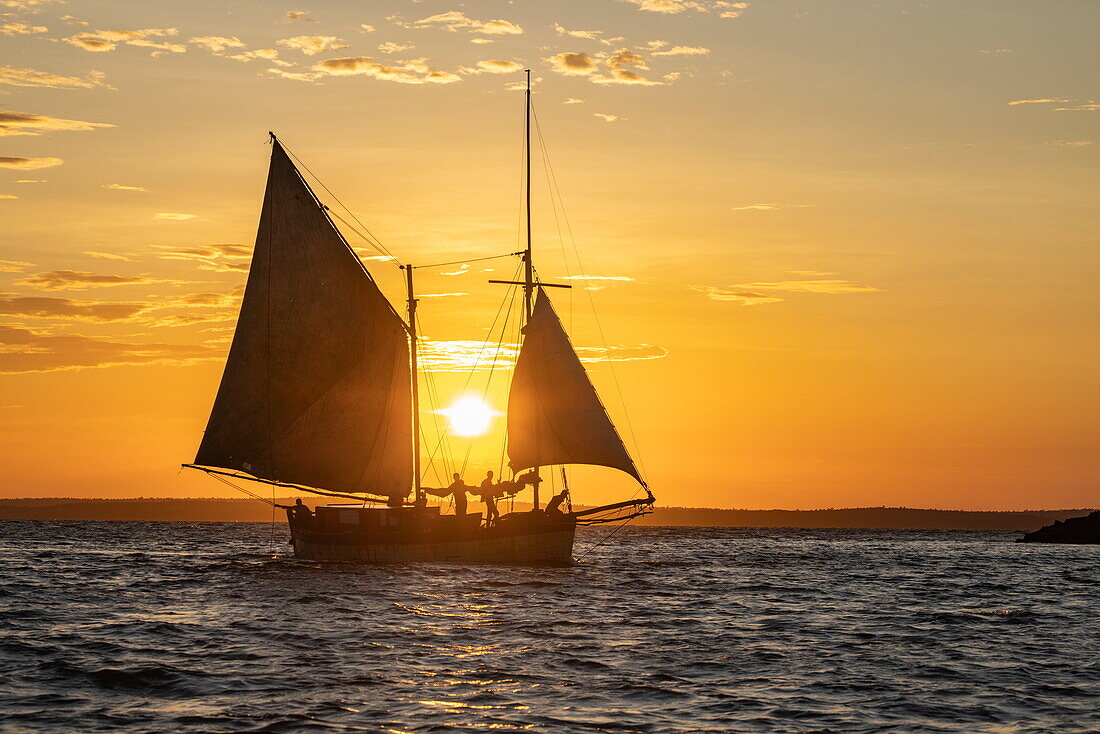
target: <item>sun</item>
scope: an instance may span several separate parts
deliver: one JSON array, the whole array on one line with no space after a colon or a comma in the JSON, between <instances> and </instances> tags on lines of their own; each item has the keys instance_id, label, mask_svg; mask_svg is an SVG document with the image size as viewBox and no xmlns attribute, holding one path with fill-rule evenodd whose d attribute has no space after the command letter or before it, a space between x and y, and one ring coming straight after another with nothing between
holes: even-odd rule
<instances>
[{"instance_id":1,"label":"sun","mask_svg":"<svg viewBox=\"0 0 1100 734\"><path fill-rule=\"evenodd\" d=\"M438 411L448 417L450 431L455 435L472 437L485 434L489 429L493 418L500 414L478 397L465 396L455 401L449 408Z\"/></svg>"}]
</instances>

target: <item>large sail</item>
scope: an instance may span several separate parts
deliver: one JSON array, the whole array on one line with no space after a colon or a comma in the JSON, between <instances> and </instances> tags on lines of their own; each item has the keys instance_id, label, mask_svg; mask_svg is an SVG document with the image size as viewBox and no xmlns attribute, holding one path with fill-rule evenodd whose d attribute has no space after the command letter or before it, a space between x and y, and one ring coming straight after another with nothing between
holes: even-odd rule
<instances>
[{"instance_id":1,"label":"large sail","mask_svg":"<svg viewBox=\"0 0 1100 734\"><path fill-rule=\"evenodd\" d=\"M412 485L411 398L409 348L405 326L327 216L279 143L275 140L255 248L237 326L222 381L194 464L242 471L259 478L339 491L404 496Z\"/></svg>"},{"instance_id":2,"label":"large sail","mask_svg":"<svg viewBox=\"0 0 1100 734\"><path fill-rule=\"evenodd\" d=\"M523 330L524 337L510 389L507 420L508 450L511 468L516 471L532 467L556 464L591 464L619 469L642 481L635 466L575 352L561 323L544 291L539 289L531 318Z\"/></svg>"}]
</instances>

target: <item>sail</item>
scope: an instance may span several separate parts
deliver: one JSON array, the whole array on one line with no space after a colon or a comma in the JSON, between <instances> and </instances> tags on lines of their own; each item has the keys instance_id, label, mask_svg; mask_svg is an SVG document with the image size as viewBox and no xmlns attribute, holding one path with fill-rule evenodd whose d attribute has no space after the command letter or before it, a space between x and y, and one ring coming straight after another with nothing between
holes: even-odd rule
<instances>
[{"instance_id":1,"label":"sail","mask_svg":"<svg viewBox=\"0 0 1100 734\"><path fill-rule=\"evenodd\" d=\"M540 288L530 320L523 330L524 338L513 376L508 403L507 428L510 465L516 472L531 467L555 464L587 464L611 467L626 472L642 483L635 465L603 406L546 294Z\"/></svg>"},{"instance_id":2,"label":"sail","mask_svg":"<svg viewBox=\"0 0 1100 734\"><path fill-rule=\"evenodd\" d=\"M405 495L412 485L410 353L404 324L332 223L278 142L275 140L257 238L237 325L221 384L194 464L242 471L259 478L345 492Z\"/></svg>"}]
</instances>

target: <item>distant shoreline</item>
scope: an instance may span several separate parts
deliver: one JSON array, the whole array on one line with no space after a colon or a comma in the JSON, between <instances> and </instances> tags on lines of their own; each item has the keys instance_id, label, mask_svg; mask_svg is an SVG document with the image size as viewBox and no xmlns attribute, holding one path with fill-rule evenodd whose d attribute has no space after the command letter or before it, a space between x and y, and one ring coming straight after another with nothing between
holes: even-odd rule
<instances>
[{"instance_id":1,"label":"distant shoreline","mask_svg":"<svg viewBox=\"0 0 1100 734\"><path fill-rule=\"evenodd\" d=\"M1001 511L972 511L877 507L810 510L756 510L668 507L659 507L653 514L636 519L633 524L643 526L845 528L860 529L954 529L1032 531L1056 521L1088 514L1092 509ZM0 499L0 520L162 521L167 522L271 522L273 512L269 506L250 499L196 498L87 499L70 498L30 498L26 499ZM285 515L279 510L273 514L277 522L285 522ZM279 498L278 502L289 505L293 498ZM527 505L516 503L515 510L527 509ZM473 504L470 510L477 511L481 505Z\"/></svg>"}]
</instances>

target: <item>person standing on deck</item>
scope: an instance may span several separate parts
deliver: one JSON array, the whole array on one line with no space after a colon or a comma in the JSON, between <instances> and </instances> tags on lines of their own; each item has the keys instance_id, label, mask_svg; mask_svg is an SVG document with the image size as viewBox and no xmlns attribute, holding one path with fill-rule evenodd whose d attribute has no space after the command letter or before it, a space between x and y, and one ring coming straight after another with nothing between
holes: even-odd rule
<instances>
[{"instance_id":1,"label":"person standing on deck","mask_svg":"<svg viewBox=\"0 0 1100 734\"><path fill-rule=\"evenodd\" d=\"M499 512L496 503L496 498L500 493L500 489L493 481L494 475L493 471L489 470L485 479L481 482L479 495L487 510L486 525L491 527L499 518Z\"/></svg>"},{"instance_id":2,"label":"person standing on deck","mask_svg":"<svg viewBox=\"0 0 1100 734\"><path fill-rule=\"evenodd\" d=\"M462 516L467 514L467 499L466 494L471 488L463 482L460 473L453 473L453 482L446 488L442 489L424 488L425 492L441 497L452 496L455 510L455 516Z\"/></svg>"}]
</instances>

